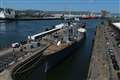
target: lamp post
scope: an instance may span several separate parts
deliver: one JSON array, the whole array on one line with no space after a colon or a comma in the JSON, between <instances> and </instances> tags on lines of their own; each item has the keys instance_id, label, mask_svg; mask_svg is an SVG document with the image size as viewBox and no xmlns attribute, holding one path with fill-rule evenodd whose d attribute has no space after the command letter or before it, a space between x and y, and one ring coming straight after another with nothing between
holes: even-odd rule
<instances>
[{"instance_id":1,"label":"lamp post","mask_svg":"<svg viewBox=\"0 0 120 80\"><path fill-rule=\"evenodd\" d=\"M15 52L15 48L13 46L13 58L16 62Z\"/></svg>"}]
</instances>

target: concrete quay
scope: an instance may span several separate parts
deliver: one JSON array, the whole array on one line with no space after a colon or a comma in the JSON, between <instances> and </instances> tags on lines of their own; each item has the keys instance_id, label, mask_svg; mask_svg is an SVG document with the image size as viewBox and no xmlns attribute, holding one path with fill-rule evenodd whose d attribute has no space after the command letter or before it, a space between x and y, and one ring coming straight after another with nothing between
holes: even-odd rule
<instances>
[{"instance_id":1,"label":"concrete quay","mask_svg":"<svg viewBox=\"0 0 120 80\"><path fill-rule=\"evenodd\" d=\"M26 54L22 55L18 57L14 60L14 56L12 55L13 53L12 52L10 53L6 52L8 51L4 52L6 51L1 51L5 53L5 55L0 56L0 68L1 68L5 69L1 71L0 74L0 80L14 80L13 76L14 78L14 76L20 68L24 67L24 65L21 64L25 63L26 63L26 64L30 62L36 58L36 56L42 56L42 52L51 44L49 43L44 43L47 44L42 46L38 48L37 48L33 51L31 53L29 52ZM20 55L21 54L17 52L13 54L19 55L18 54ZM17 69L16 67L20 65L22 65L21 67ZM5 65L3 64L6 63ZM11 59L13 60L10 60Z\"/></svg>"},{"instance_id":2,"label":"concrete quay","mask_svg":"<svg viewBox=\"0 0 120 80\"><path fill-rule=\"evenodd\" d=\"M119 65L120 67L120 61L119 63L120 58L119 54L120 50L117 45L115 39L112 34L113 31L114 33L115 32L113 27L108 25L106 22L105 24L101 24L100 27L97 27L96 32L96 34L94 38L94 42L92 52L90 63L88 75L87 80L120 80L119 69L120 71ZM112 30L112 32L111 31L109 30ZM113 58L114 56L114 60Z\"/></svg>"}]
</instances>

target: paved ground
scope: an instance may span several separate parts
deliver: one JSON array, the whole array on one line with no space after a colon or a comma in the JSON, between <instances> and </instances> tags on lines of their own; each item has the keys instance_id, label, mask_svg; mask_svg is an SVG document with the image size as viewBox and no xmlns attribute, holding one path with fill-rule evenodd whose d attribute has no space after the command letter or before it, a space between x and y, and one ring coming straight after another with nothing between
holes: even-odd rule
<instances>
[{"instance_id":1,"label":"paved ground","mask_svg":"<svg viewBox=\"0 0 120 80\"><path fill-rule=\"evenodd\" d=\"M116 70L113 66L113 60L111 60L111 55L114 55L117 62L115 62L119 65L117 66L120 66L120 53L119 55L120 50L117 46L114 37L113 38L110 31L109 33L109 30L113 30L114 32L113 28L109 27L111 26L106 25L102 25L102 26L97 28L95 39L94 44L93 50L91 58L90 67L89 69L88 80L119 80L117 74L119 71L120 70Z\"/></svg>"},{"instance_id":2,"label":"paved ground","mask_svg":"<svg viewBox=\"0 0 120 80\"><path fill-rule=\"evenodd\" d=\"M39 53L51 44L49 42L45 42L45 41L41 43L40 47L34 48L29 50L27 49L22 50L24 51L20 51L20 48L15 48L13 53L13 49L12 48L6 49L8 50L5 49L0 51L0 80L10 80L11 76L11 72L14 67L20 63L24 62L26 60L32 56L34 56L34 55Z\"/></svg>"},{"instance_id":3,"label":"paved ground","mask_svg":"<svg viewBox=\"0 0 120 80\"><path fill-rule=\"evenodd\" d=\"M118 78L118 75L117 75L120 71L120 48L118 48L117 43L118 41L115 40L115 35L118 34L118 32L116 31L114 27L108 26L107 25L105 29L106 33L106 37L110 38L106 41L110 43L110 44L106 45L108 46L108 48L112 49L112 53L108 55L110 56L109 57L112 55L116 56L115 57L116 62L119 68L119 69L116 70L114 67L114 70L115 74ZM110 62L111 61L113 67L113 61L111 58ZM120 77L117 79L120 80ZM114 35L112 34L113 32L114 34ZM114 78L112 79L114 80ZM120 31L119 30L119 32L120 32ZM118 36L119 36L120 35L118 35ZM120 75L119 74L119 76L120 76Z\"/></svg>"},{"instance_id":4,"label":"paved ground","mask_svg":"<svg viewBox=\"0 0 120 80\"><path fill-rule=\"evenodd\" d=\"M0 66L1 64L0 69L1 69L0 76L0 80L12 80L11 76L11 72L15 66L23 62L29 58L30 58L35 55L39 53L40 55L41 53L40 52L46 49L50 44L49 43L47 44L45 46L45 44L42 46L36 49L35 50L35 51L29 54L29 53L22 55L20 53L16 53L16 57L15 57L11 54L7 54L3 56L0 56ZM18 58L15 60L13 59Z\"/></svg>"}]
</instances>

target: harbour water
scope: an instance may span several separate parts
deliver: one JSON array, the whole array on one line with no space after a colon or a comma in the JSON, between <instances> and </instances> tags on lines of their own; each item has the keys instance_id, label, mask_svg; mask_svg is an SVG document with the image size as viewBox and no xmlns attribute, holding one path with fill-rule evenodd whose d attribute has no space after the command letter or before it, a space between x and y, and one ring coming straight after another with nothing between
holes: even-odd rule
<instances>
[{"instance_id":1,"label":"harbour water","mask_svg":"<svg viewBox=\"0 0 120 80\"><path fill-rule=\"evenodd\" d=\"M91 53L92 42L94 35L95 29L97 24L101 22L101 20L97 19L98 20L93 19L91 20L82 20L80 21L86 22L87 26L87 35L86 39L83 46L82 44L80 48L74 52L71 56L66 59L54 68L50 70L47 74L47 80L85 80L85 79L87 75L89 64L90 57ZM1 48L10 46L10 44L14 42L18 42L22 40L27 39L27 36L30 35L44 31L46 28L50 28L57 24L64 22L61 20L36 20L34 21L15 21L7 22L9 21L1 22L0 25L0 46ZM39 74L39 71L37 71L38 73L33 74Z\"/></svg>"},{"instance_id":2,"label":"harbour water","mask_svg":"<svg viewBox=\"0 0 120 80\"><path fill-rule=\"evenodd\" d=\"M86 25L87 31L87 36L85 41L81 47L82 48L80 48L73 53L70 57L68 57L65 61L58 65L53 69L48 72L48 77L47 75L48 80L86 80L87 75L88 71L89 64L91 53L92 42L94 35L94 33L96 29L96 25L98 24L103 20L96 20L92 19L94 20L82 20L85 21L87 23L87 27Z\"/></svg>"},{"instance_id":3,"label":"harbour water","mask_svg":"<svg viewBox=\"0 0 120 80\"><path fill-rule=\"evenodd\" d=\"M32 21L28 20L30 21L2 21L0 24L0 47L6 47L10 46L11 43L18 42L22 40L28 39L27 38L28 35L32 35L43 31L47 28L52 28L53 26L62 22L62 20L32 20L34 21L30 20Z\"/></svg>"}]
</instances>

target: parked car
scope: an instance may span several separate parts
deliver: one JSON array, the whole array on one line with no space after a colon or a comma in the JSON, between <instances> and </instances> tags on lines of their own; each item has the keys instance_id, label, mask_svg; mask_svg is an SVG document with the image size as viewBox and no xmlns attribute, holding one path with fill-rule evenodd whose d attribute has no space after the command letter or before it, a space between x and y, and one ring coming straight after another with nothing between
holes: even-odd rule
<instances>
[{"instance_id":1,"label":"parked car","mask_svg":"<svg viewBox=\"0 0 120 80\"><path fill-rule=\"evenodd\" d=\"M110 55L111 59L115 59L115 55Z\"/></svg>"},{"instance_id":2,"label":"parked car","mask_svg":"<svg viewBox=\"0 0 120 80\"><path fill-rule=\"evenodd\" d=\"M118 64L113 64L113 68L118 71L120 69Z\"/></svg>"},{"instance_id":3,"label":"parked car","mask_svg":"<svg viewBox=\"0 0 120 80\"><path fill-rule=\"evenodd\" d=\"M120 72L117 72L117 76L119 80L120 80Z\"/></svg>"},{"instance_id":4,"label":"parked car","mask_svg":"<svg viewBox=\"0 0 120 80\"><path fill-rule=\"evenodd\" d=\"M112 59L112 64L115 64L116 66L117 62L115 59L114 59Z\"/></svg>"}]
</instances>

